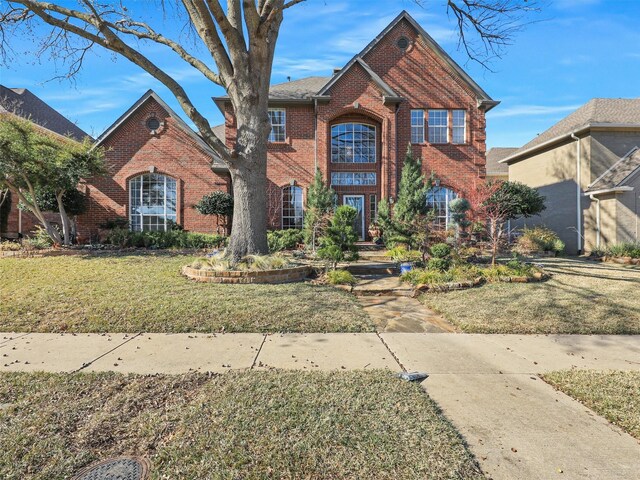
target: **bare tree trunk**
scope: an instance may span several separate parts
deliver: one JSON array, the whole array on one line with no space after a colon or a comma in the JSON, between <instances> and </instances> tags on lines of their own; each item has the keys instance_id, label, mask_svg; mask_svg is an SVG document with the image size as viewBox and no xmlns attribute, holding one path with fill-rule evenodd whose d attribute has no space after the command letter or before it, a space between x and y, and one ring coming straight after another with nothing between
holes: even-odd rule
<instances>
[{"instance_id":1,"label":"bare tree trunk","mask_svg":"<svg viewBox=\"0 0 640 480\"><path fill-rule=\"evenodd\" d=\"M58 205L59 210L59 214L61 219L63 231L63 245L71 245L71 223L69 218L64 207L63 202L64 191L57 193L56 197Z\"/></svg>"}]
</instances>

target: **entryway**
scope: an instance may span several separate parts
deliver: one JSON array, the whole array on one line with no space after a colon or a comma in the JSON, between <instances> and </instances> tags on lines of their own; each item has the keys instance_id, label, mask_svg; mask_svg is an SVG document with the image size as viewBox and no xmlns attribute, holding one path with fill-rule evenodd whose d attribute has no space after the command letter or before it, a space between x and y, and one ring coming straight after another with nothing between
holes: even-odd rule
<instances>
[{"instance_id":1,"label":"entryway","mask_svg":"<svg viewBox=\"0 0 640 480\"><path fill-rule=\"evenodd\" d=\"M343 205L347 205L355 208L358 212L354 221L354 225L353 226L359 240L361 241L365 239L365 218L364 211L365 199L364 195L343 195Z\"/></svg>"}]
</instances>

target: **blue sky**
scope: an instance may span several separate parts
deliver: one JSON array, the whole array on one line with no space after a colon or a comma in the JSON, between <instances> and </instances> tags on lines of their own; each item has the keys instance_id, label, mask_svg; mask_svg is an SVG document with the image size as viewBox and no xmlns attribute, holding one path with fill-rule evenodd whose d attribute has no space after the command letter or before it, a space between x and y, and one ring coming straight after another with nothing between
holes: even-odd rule
<instances>
[{"instance_id":1,"label":"blue sky","mask_svg":"<svg viewBox=\"0 0 640 480\"><path fill-rule=\"evenodd\" d=\"M453 20L447 17L444 0L427 0L422 8L410 0L309 0L288 10L278 41L272 83L314 75L330 75L333 67L342 66L371 40L403 9L407 9L458 63L494 98L503 102L487 115L487 146L520 146L593 97L640 97L640 30L636 25L640 14L640 0L552 0L545 4L542 13L532 16L535 21L515 37L515 43L507 48L503 58L494 60L489 71L468 60L463 52L458 50ZM125 60L99 50L87 58L84 70L75 82L48 80L55 76L56 64L48 56L39 59L22 53L31 46L17 37L12 43L19 56L8 66L1 67L0 83L9 87L28 88L95 137L100 134L149 88L156 90L177 112L182 113L168 91L150 76ZM144 49L150 56L182 82L195 103L214 125L222 122L222 116L209 97L223 94L222 89L209 83L197 71L154 46ZM140 11L161 31L177 35L175 22L169 22L153 9L149 0L125 3Z\"/></svg>"}]
</instances>

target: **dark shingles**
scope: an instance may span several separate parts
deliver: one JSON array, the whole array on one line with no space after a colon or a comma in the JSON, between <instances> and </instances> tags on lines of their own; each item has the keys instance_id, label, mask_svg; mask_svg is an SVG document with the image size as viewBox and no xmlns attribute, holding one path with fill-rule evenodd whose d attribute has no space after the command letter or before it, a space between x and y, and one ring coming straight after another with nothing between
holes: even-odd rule
<instances>
[{"instance_id":1,"label":"dark shingles","mask_svg":"<svg viewBox=\"0 0 640 480\"><path fill-rule=\"evenodd\" d=\"M486 171L487 175L504 175L508 174L508 165L505 163L497 163L517 151L518 147L493 147L486 154Z\"/></svg>"},{"instance_id":2,"label":"dark shingles","mask_svg":"<svg viewBox=\"0 0 640 480\"><path fill-rule=\"evenodd\" d=\"M600 177L588 187L587 193L601 190L612 189L618 187L624 186L625 180L640 168L640 149L636 146L631 152L623 157L611 167Z\"/></svg>"},{"instance_id":3,"label":"dark shingles","mask_svg":"<svg viewBox=\"0 0 640 480\"><path fill-rule=\"evenodd\" d=\"M89 135L73 123L51 107L27 89L8 88L0 85L0 105L4 111L12 113L29 120L51 131L64 136L70 136L75 139L80 141Z\"/></svg>"}]
</instances>

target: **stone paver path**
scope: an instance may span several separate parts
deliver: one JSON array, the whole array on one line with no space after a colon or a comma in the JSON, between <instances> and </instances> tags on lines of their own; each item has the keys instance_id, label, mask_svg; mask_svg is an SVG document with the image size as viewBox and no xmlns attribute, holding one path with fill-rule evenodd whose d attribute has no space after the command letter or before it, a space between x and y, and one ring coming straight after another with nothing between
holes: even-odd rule
<instances>
[{"instance_id":1,"label":"stone paver path","mask_svg":"<svg viewBox=\"0 0 640 480\"><path fill-rule=\"evenodd\" d=\"M433 333L453 332L454 328L440 315L434 312L415 299L403 296L362 296L357 299L375 324L378 332Z\"/></svg>"},{"instance_id":2,"label":"stone paver path","mask_svg":"<svg viewBox=\"0 0 640 480\"><path fill-rule=\"evenodd\" d=\"M377 334L136 334L0 334L0 371L29 371L40 370L61 372L113 370L123 372L151 373L201 371L223 372L236 369L286 368L304 371L385 368L392 371L415 370L427 372L430 376L421 384L465 438L487 475L495 480L564 479L623 480L640 478L640 443L587 408L544 383L538 375L552 370L574 368L640 370L640 336L522 335L484 335L381 332ZM406 297L393 297L400 302Z\"/></svg>"}]
</instances>

